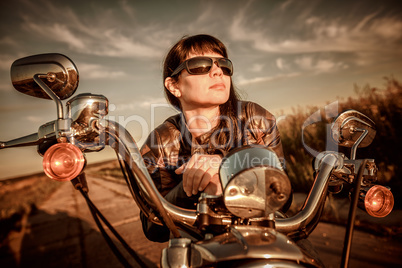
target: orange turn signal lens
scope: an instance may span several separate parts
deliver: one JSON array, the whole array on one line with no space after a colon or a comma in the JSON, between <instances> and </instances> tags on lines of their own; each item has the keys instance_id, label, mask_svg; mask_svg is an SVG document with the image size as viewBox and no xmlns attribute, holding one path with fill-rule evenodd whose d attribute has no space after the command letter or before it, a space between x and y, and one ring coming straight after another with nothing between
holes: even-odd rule
<instances>
[{"instance_id":1,"label":"orange turn signal lens","mask_svg":"<svg viewBox=\"0 0 402 268\"><path fill-rule=\"evenodd\" d=\"M59 181L68 181L73 179L79 175L83 169L85 165L85 158L83 154L79 148L71 144L67 143L59 143L52 146L48 149L44 155L43 160L43 166L45 174L52 179Z\"/></svg>"},{"instance_id":2,"label":"orange turn signal lens","mask_svg":"<svg viewBox=\"0 0 402 268\"><path fill-rule=\"evenodd\" d=\"M384 217L388 215L392 211L394 204L394 198L392 192L388 188L379 185L375 185L368 190L365 196L364 201L364 207L368 214L374 217Z\"/></svg>"}]
</instances>

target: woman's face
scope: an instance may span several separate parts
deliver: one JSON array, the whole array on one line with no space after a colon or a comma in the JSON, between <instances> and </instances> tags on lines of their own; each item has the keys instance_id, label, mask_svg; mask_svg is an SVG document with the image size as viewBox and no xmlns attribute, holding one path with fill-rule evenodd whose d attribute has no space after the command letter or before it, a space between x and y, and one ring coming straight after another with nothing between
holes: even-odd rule
<instances>
[{"instance_id":1,"label":"woman's face","mask_svg":"<svg viewBox=\"0 0 402 268\"><path fill-rule=\"evenodd\" d=\"M176 85L180 93L180 97L179 98L183 111L194 110L194 109L215 107L225 103L229 98L231 82L231 77L223 74L222 70L215 63L209 73L201 75L190 75L185 68L182 72ZM222 55L211 52L213 53L195 54L190 54L187 59L199 56L216 57L222 57Z\"/></svg>"}]
</instances>

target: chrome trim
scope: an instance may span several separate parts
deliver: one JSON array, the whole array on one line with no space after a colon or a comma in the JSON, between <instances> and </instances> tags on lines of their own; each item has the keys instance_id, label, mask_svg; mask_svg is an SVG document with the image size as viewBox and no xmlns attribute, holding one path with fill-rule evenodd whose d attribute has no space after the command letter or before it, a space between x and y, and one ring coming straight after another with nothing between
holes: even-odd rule
<instances>
[{"instance_id":1,"label":"chrome trim","mask_svg":"<svg viewBox=\"0 0 402 268\"><path fill-rule=\"evenodd\" d=\"M237 267L262 267L255 264L261 264L262 260L267 265L271 264L274 268L276 261L286 260L289 265L284 267L304 267L304 265L310 265L307 267L318 267L312 257L308 256L292 241L285 235L278 232L271 228L265 228L249 226L237 226L230 228L230 231L216 236L210 239L197 242L192 245L191 267L210 267L207 265L224 262L243 262Z\"/></svg>"},{"instance_id":2,"label":"chrome trim","mask_svg":"<svg viewBox=\"0 0 402 268\"><path fill-rule=\"evenodd\" d=\"M64 117L63 106L61 101L59 97L40 79L43 78L48 78L48 75L46 74L35 74L33 78L33 79L48 96L56 103L57 113L58 116L57 119L63 119Z\"/></svg>"},{"instance_id":3,"label":"chrome trim","mask_svg":"<svg viewBox=\"0 0 402 268\"><path fill-rule=\"evenodd\" d=\"M356 141L353 145L351 149L351 154L350 158L351 160L355 160L357 148L368 134L369 132L368 130L359 128L355 128L355 131L363 132L359 138Z\"/></svg>"},{"instance_id":4,"label":"chrome trim","mask_svg":"<svg viewBox=\"0 0 402 268\"><path fill-rule=\"evenodd\" d=\"M319 217L315 217L323 208L326 198L329 179L332 171L336 166L337 160L337 156L329 154L322 159L318 174L307 198L306 199L302 209L295 215L291 217L283 219L280 218L276 219L275 225L277 231L287 234L294 232L300 229L301 230L311 227L314 229L319 220Z\"/></svg>"},{"instance_id":5,"label":"chrome trim","mask_svg":"<svg viewBox=\"0 0 402 268\"><path fill-rule=\"evenodd\" d=\"M83 152L94 152L102 150L105 146L104 141L104 137L100 136L104 131L99 123L99 122L104 116L108 114L108 108L109 104L108 99L104 96L87 93L81 94L74 97L67 102L67 112L68 116L72 122L71 124L71 142L85 151Z\"/></svg>"}]
</instances>

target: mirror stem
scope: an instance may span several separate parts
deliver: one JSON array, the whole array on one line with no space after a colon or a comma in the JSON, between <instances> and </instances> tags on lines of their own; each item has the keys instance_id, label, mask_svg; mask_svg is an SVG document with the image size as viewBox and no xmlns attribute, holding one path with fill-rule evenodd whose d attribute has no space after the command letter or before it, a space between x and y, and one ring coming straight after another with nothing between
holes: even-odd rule
<instances>
[{"instance_id":1,"label":"mirror stem","mask_svg":"<svg viewBox=\"0 0 402 268\"><path fill-rule=\"evenodd\" d=\"M56 102L57 109L58 119L63 119L63 108L62 103L59 97L40 79L43 78L48 78L48 75L46 74L35 74L33 78L33 79L43 90L50 98Z\"/></svg>"},{"instance_id":2,"label":"mirror stem","mask_svg":"<svg viewBox=\"0 0 402 268\"><path fill-rule=\"evenodd\" d=\"M367 135L368 133L368 131L364 129L358 128L356 128L355 131L359 131L363 132L361 136L358 139L353 145L351 149L351 154L350 158L351 160L355 160L356 154L357 149L359 145Z\"/></svg>"}]
</instances>

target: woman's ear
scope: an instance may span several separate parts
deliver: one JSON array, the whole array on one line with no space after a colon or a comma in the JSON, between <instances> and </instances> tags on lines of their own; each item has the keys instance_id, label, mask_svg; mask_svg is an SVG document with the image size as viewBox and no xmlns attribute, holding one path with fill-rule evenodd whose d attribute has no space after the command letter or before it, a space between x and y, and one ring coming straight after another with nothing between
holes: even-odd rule
<instances>
[{"instance_id":1,"label":"woman's ear","mask_svg":"<svg viewBox=\"0 0 402 268\"><path fill-rule=\"evenodd\" d=\"M176 81L171 77L167 77L165 80L165 86L175 97L180 98L181 96L181 92L178 86Z\"/></svg>"}]
</instances>

